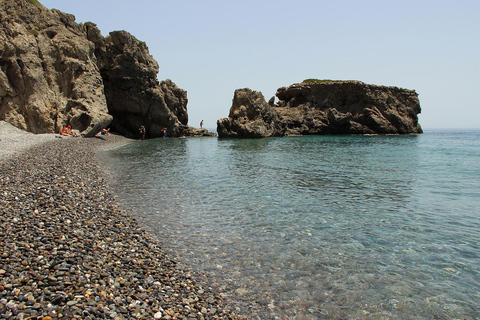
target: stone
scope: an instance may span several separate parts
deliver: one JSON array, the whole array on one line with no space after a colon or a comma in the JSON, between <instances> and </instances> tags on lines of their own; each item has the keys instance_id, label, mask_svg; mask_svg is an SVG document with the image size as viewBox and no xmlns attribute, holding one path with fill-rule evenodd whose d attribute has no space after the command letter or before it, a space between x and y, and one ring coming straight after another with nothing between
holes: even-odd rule
<instances>
[{"instance_id":1,"label":"stone","mask_svg":"<svg viewBox=\"0 0 480 320\"><path fill-rule=\"evenodd\" d=\"M301 83L278 89L276 95L279 100L276 105L271 98L268 104L261 93L248 89L236 89L228 118L218 119L217 124L218 137L256 138L276 136L334 134L418 134L422 132L417 116L421 111L418 95L414 90L368 84L358 81L329 81L307 80Z\"/></svg>"}]
</instances>

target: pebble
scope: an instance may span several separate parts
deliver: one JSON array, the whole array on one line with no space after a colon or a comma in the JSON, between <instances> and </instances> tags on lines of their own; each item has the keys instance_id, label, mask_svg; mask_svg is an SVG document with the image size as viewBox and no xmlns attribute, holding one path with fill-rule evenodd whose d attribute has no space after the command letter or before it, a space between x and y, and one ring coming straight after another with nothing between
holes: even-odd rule
<instances>
[{"instance_id":1,"label":"pebble","mask_svg":"<svg viewBox=\"0 0 480 320\"><path fill-rule=\"evenodd\" d=\"M0 159L0 245L2 252L0 256L0 319L37 319L50 320L63 318L110 319L247 319L227 304L213 288L209 280L195 274L166 254L159 242L138 223L133 213L120 210L114 195L109 191L108 176L95 157L96 149L126 142L124 138L111 136L104 139L86 138L53 139L41 145L34 146L11 157Z\"/></svg>"}]
</instances>

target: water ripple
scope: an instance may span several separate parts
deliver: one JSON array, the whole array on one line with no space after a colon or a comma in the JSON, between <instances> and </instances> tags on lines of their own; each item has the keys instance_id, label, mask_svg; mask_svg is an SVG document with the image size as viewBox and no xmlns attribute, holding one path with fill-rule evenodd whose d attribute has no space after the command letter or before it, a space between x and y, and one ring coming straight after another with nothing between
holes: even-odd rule
<instances>
[{"instance_id":1,"label":"water ripple","mask_svg":"<svg viewBox=\"0 0 480 320\"><path fill-rule=\"evenodd\" d=\"M106 154L105 160L115 173L117 183L113 187L127 206L138 212L166 245L179 251L183 259L197 269L211 274L226 297L234 299L241 310L257 319L320 319L324 318L419 319L477 319L480 314L479 264L480 141L478 132L428 132L422 136L299 137L246 140L202 138L150 140L129 145Z\"/></svg>"}]
</instances>

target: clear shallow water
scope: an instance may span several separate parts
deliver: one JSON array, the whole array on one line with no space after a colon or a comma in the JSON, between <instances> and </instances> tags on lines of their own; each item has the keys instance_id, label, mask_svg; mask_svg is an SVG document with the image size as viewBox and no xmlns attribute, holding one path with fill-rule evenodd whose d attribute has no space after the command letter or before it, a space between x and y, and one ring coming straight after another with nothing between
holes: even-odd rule
<instances>
[{"instance_id":1,"label":"clear shallow water","mask_svg":"<svg viewBox=\"0 0 480 320\"><path fill-rule=\"evenodd\" d=\"M114 189L126 207L137 213L167 247L178 251L182 260L194 268L211 276L225 296L236 302L240 310L254 319L329 319L334 318L389 319L478 319L480 315L480 131L431 131L419 136L324 136L276 138L248 140L205 138L159 139L136 142L108 152L103 158L114 174Z\"/></svg>"}]
</instances>

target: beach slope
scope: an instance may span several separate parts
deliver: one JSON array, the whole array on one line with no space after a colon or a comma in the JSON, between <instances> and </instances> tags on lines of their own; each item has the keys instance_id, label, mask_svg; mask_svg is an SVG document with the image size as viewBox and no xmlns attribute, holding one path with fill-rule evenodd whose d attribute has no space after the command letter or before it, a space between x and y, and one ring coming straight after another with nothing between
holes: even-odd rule
<instances>
[{"instance_id":1,"label":"beach slope","mask_svg":"<svg viewBox=\"0 0 480 320\"><path fill-rule=\"evenodd\" d=\"M37 136L24 135L23 140L16 136L17 146L23 146L13 154L0 158L0 295L0 313L8 319L30 318L35 319L79 318L86 319L238 319L225 305L221 296L210 287L205 279L192 273L165 254L158 241L142 228L129 212L125 212L117 206L114 195L109 191L107 176L95 158L96 149L126 142L116 135L103 138L44 138L51 141L25 142ZM3 127L1 139L15 146Z\"/></svg>"}]
</instances>

